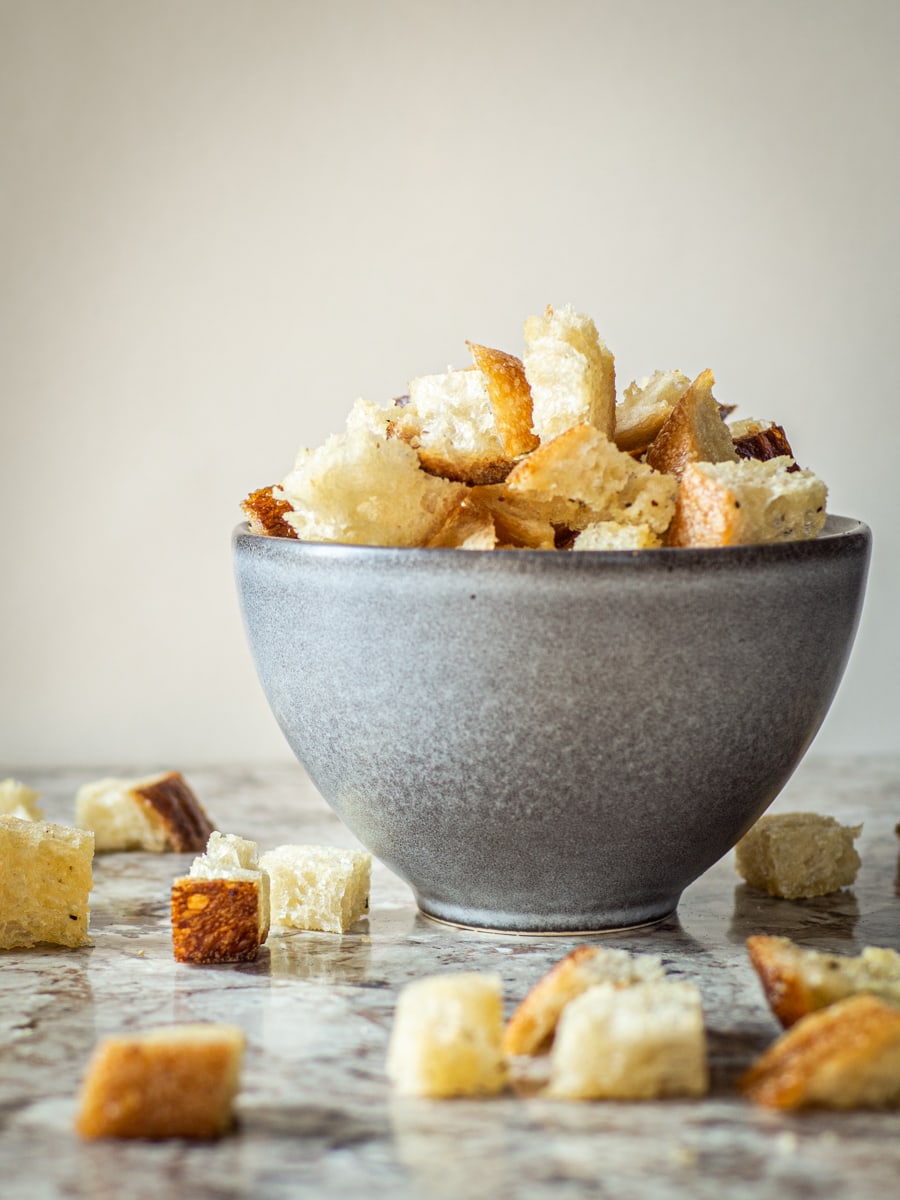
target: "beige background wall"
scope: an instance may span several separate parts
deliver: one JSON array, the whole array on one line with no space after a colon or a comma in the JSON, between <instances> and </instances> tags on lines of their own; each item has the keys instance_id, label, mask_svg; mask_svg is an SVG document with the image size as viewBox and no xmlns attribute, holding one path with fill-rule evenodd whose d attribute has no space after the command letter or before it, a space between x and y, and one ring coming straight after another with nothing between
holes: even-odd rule
<instances>
[{"instance_id":1,"label":"beige background wall","mask_svg":"<svg viewBox=\"0 0 900 1200\"><path fill-rule=\"evenodd\" d=\"M899 525L892 496L900 421L895 393L898 315L898 3L884 2L669 0L539 2L280 2L276 0L0 0L0 553L0 771L27 764L191 764L288 758L258 688L243 640L231 576L229 538L243 495L284 475L297 449L337 430L356 395L385 401L418 374L465 362L465 338L517 350L523 317L553 301L591 313L616 356L621 383L661 367L716 371L719 398L786 425L799 458L829 481L832 510L868 519L877 537L871 589L852 665L816 749L865 752L895 750L900 706Z\"/></svg>"}]
</instances>

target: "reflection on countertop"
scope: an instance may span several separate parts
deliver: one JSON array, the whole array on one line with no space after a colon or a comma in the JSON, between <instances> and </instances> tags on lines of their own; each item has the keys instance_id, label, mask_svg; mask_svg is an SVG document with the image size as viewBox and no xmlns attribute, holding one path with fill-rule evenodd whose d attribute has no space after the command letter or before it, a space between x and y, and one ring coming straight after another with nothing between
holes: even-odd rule
<instances>
[{"instance_id":1,"label":"reflection on countertop","mask_svg":"<svg viewBox=\"0 0 900 1200\"><path fill-rule=\"evenodd\" d=\"M391 1096L383 1066L398 988L423 974L460 969L498 972L511 1007L546 969L581 939L474 933L435 924L418 914L406 885L375 863L370 917L342 936L274 930L255 964L201 967L174 963L168 920L168 887L190 862L190 855L116 854L95 858L91 947L75 952L46 947L0 954L0 1150L4 1200L36 1200L56 1196L141 1200L174 1191L195 1197L510 1197L537 1200L552 1196L692 1197L861 1197L894 1194L900 1169L897 1114L835 1113L780 1114L754 1108L736 1094L735 1079L779 1031L746 958L744 940L756 932L783 933L813 948L853 954L869 943L900 949L900 865L895 827L900 817L900 761L808 758L773 809L815 810L864 826L858 845L863 863L854 888L812 901L775 900L742 884L728 855L685 893L677 915L653 927L605 936L607 944L661 955L669 974L698 982L706 1011L712 1087L705 1100L623 1104L549 1101L527 1086L490 1100L418 1101ZM99 1036L172 1021L234 1021L249 1040L235 1131L217 1144L82 1143L72 1130L76 1091L90 1052ZM355 845L297 766L184 771L219 828L257 840L263 850L287 841ZM71 822L76 787L88 780L123 770L104 765L95 769L11 772L41 791L48 819Z\"/></svg>"}]
</instances>

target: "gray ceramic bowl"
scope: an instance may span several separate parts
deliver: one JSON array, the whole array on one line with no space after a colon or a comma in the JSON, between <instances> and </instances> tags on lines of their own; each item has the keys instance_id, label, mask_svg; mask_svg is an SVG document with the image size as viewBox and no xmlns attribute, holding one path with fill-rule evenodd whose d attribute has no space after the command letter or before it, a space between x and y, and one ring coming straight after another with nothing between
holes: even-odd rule
<instances>
[{"instance_id":1,"label":"gray ceramic bowl","mask_svg":"<svg viewBox=\"0 0 900 1200\"><path fill-rule=\"evenodd\" d=\"M860 615L871 545L870 529L856 520L831 516L823 534L813 541L742 547L609 552L474 551L403 549L304 543L234 531L234 564L246 629L262 687L287 741L325 799L365 846L412 886L423 913L463 925L523 932L586 931L652 922L674 911L682 890L729 850L779 793L822 723L846 665Z\"/></svg>"}]
</instances>

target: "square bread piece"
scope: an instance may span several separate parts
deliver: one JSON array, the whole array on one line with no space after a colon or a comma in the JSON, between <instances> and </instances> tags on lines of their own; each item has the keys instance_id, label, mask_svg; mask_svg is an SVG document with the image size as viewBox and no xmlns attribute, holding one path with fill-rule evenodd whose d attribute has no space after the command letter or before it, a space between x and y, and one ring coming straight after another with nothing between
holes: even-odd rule
<instances>
[{"instance_id":1,"label":"square bread piece","mask_svg":"<svg viewBox=\"0 0 900 1200\"><path fill-rule=\"evenodd\" d=\"M88 904L92 883L92 864L95 837L90 832L47 822L0 815L0 948L7 949L46 943L77 947L88 944L89 909Z\"/></svg>"},{"instance_id":2,"label":"square bread piece","mask_svg":"<svg viewBox=\"0 0 900 1200\"><path fill-rule=\"evenodd\" d=\"M344 432L332 435L320 448L299 452L293 469L273 492L273 499L290 503L282 518L302 540L338 543L401 546L422 546L436 533L465 492L465 485L426 473L415 450L399 436L391 436L392 412L359 399L349 413Z\"/></svg>"},{"instance_id":3,"label":"square bread piece","mask_svg":"<svg viewBox=\"0 0 900 1200\"><path fill-rule=\"evenodd\" d=\"M132 850L156 852L195 852L203 850L213 829L212 823L195 795L179 772L165 772L141 778L110 777L83 785L75 795L76 822L80 828L94 830L97 852Z\"/></svg>"},{"instance_id":4,"label":"square bread piece","mask_svg":"<svg viewBox=\"0 0 900 1200\"><path fill-rule=\"evenodd\" d=\"M601 521L614 521L627 524L645 524L655 533L667 530L673 514L678 483L674 477L657 472L617 448L606 435L589 424L584 423L570 428L519 461L506 480L504 490L507 494L522 495L546 501L566 502L571 507L564 517L573 530Z\"/></svg>"},{"instance_id":5,"label":"square bread piece","mask_svg":"<svg viewBox=\"0 0 900 1200\"><path fill-rule=\"evenodd\" d=\"M368 912L371 881L371 856L368 852L317 845L282 845L260 856L260 866L270 877L271 924L300 929L338 933L344 933Z\"/></svg>"},{"instance_id":6,"label":"square bread piece","mask_svg":"<svg viewBox=\"0 0 900 1200\"><path fill-rule=\"evenodd\" d=\"M605 981L621 988L639 983L661 981L664 977L661 959L653 955L633 955L621 949L584 945L576 948L558 962L536 983L513 1013L504 1030L503 1049L507 1055L535 1055L548 1049L565 1006L589 988Z\"/></svg>"},{"instance_id":7,"label":"square bread piece","mask_svg":"<svg viewBox=\"0 0 900 1200\"><path fill-rule=\"evenodd\" d=\"M512 458L528 453L540 443L532 428L532 397L522 361L510 353L467 342L476 366L485 377L498 434L505 453Z\"/></svg>"},{"instance_id":8,"label":"square bread piece","mask_svg":"<svg viewBox=\"0 0 900 1200\"><path fill-rule=\"evenodd\" d=\"M214 1139L226 1132L233 1122L232 1105L238 1089L245 1039L239 1027L211 1024L186 1024L151 1029L140 1033L106 1038L98 1044L88 1066L80 1093L75 1129L85 1138L132 1138L159 1140L167 1138Z\"/></svg>"},{"instance_id":9,"label":"square bread piece","mask_svg":"<svg viewBox=\"0 0 900 1200\"><path fill-rule=\"evenodd\" d=\"M472 972L425 976L403 988L398 998L388 1052L387 1071L394 1088L401 1094L429 1097L475 1096L498 1093L506 1083L506 1069L501 1045L502 1025L502 983L499 976Z\"/></svg>"},{"instance_id":10,"label":"square bread piece","mask_svg":"<svg viewBox=\"0 0 900 1200\"><path fill-rule=\"evenodd\" d=\"M14 816L24 820L44 820L44 814L38 803L41 793L10 777L0 782L0 815Z\"/></svg>"},{"instance_id":11,"label":"square bread piece","mask_svg":"<svg viewBox=\"0 0 900 1200\"><path fill-rule=\"evenodd\" d=\"M652 376L633 382L626 387L622 399L617 406L614 440L618 448L632 454L638 454L646 450L659 432L675 406L691 385L691 380L680 371L655 371Z\"/></svg>"},{"instance_id":12,"label":"square bread piece","mask_svg":"<svg viewBox=\"0 0 900 1200\"><path fill-rule=\"evenodd\" d=\"M814 538L825 525L827 490L824 482L811 471L797 468L792 458L781 456L766 461L740 458L736 461L690 462L683 470L669 533L669 544L675 546L710 546L763 543Z\"/></svg>"},{"instance_id":13,"label":"square bread piece","mask_svg":"<svg viewBox=\"0 0 900 1200\"><path fill-rule=\"evenodd\" d=\"M416 378L409 382L409 403L396 408L390 423L391 436L400 438L416 450L418 458L425 470L446 479L475 484L493 483L505 478L512 464L512 456L504 447L497 424L487 377L480 369L464 369Z\"/></svg>"},{"instance_id":14,"label":"square bread piece","mask_svg":"<svg viewBox=\"0 0 900 1200\"><path fill-rule=\"evenodd\" d=\"M853 843L861 832L862 826L842 826L833 817L812 813L764 814L735 846L735 868L748 884L777 897L791 899L811 898L829 894L853 883L862 861Z\"/></svg>"},{"instance_id":15,"label":"square bread piece","mask_svg":"<svg viewBox=\"0 0 900 1200\"><path fill-rule=\"evenodd\" d=\"M524 324L524 371L531 390L534 430L542 442L552 439L574 425L587 422L612 439L616 421L615 358L600 337L592 319L567 305L555 311L550 305L542 315L528 317Z\"/></svg>"},{"instance_id":16,"label":"square bread piece","mask_svg":"<svg viewBox=\"0 0 900 1200\"><path fill-rule=\"evenodd\" d=\"M205 963L252 961L257 958L260 945L266 940L269 928L269 877L258 865L257 844L236 836L215 831L210 837L206 854L195 859L187 876L174 880L171 895L171 915L174 957L180 962Z\"/></svg>"},{"instance_id":17,"label":"square bread piece","mask_svg":"<svg viewBox=\"0 0 900 1200\"><path fill-rule=\"evenodd\" d=\"M640 983L621 989L607 983L594 986L566 1006L560 1020L551 1055L551 1075L546 1094L557 1098L634 1100L673 1096L702 1096L708 1089L708 1071L703 1012L699 988L689 982Z\"/></svg>"},{"instance_id":18,"label":"square bread piece","mask_svg":"<svg viewBox=\"0 0 900 1200\"><path fill-rule=\"evenodd\" d=\"M799 946L786 937L758 935L748 938L746 943L751 963L759 978L770 1007L783 1026L787 1028L809 1013L828 1006L853 994L866 993L877 995L900 1006L900 954L892 949L868 946L857 956L829 954Z\"/></svg>"},{"instance_id":19,"label":"square bread piece","mask_svg":"<svg viewBox=\"0 0 900 1200\"><path fill-rule=\"evenodd\" d=\"M720 407L713 395L714 375L708 368L696 378L678 401L646 453L646 462L656 470L674 475L680 479L689 462L708 462L737 461L738 456L734 447L731 432L722 417Z\"/></svg>"},{"instance_id":20,"label":"square bread piece","mask_svg":"<svg viewBox=\"0 0 900 1200\"><path fill-rule=\"evenodd\" d=\"M859 993L806 1016L790 1027L753 1065L740 1082L742 1092L763 1106L786 1109L817 1107L839 1109L900 1107L900 1008L875 996Z\"/></svg>"},{"instance_id":21,"label":"square bread piece","mask_svg":"<svg viewBox=\"0 0 900 1200\"><path fill-rule=\"evenodd\" d=\"M663 543L662 537L645 524L624 524L617 522L604 521L588 525L578 534L573 546L574 551L601 550L638 550L659 548Z\"/></svg>"}]
</instances>

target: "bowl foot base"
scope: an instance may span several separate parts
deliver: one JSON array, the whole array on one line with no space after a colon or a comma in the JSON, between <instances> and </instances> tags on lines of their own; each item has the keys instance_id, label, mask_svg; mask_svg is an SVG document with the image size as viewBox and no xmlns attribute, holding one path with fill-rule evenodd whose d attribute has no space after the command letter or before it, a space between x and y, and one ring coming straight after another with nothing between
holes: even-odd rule
<instances>
[{"instance_id":1,"label":"bowl foot base","mask_svg":"<svg viewBox=\"0 0 900 1200\"><path fill-rule=\"evenodd\" d=\"M524 936L561 937L579 937L607 935L656 925L675 914L680 896L659 905L623 913L573 914L546 916L535 914L506 913L481 910L466 911L461 908L431 902L426 898L417 895L418 910L426 918L438 924L470 932Z\"/></svg>"}]
</instances>

